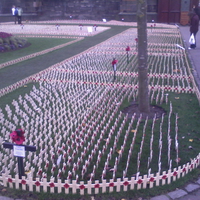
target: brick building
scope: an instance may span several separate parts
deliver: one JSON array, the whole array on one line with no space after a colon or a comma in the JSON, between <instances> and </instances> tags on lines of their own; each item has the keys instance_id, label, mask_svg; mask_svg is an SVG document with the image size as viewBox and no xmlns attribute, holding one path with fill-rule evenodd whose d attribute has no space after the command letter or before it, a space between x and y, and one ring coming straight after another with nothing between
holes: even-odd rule
<instances>
[{"instance_id":1,"label":"brick building","mask_svg":"<svg viewBox=\"0 0 200 200\"><path fill-rule=\"evenodd\" d=\"M104 17L108 20L117 20L132 21L136 21L137 4L137 0L0 0L0 16L7 16L8 20L11 13L11 9L12 5L18 5L22 7L24 12L24 17L28 19L34 16L37 20L56 19L81 19L102 20ZM188 24L188 13L194 5L198 6L200 0L147 0L147 19L149 22L153 20L156 22L167 23L180 23L184 25Z\"/></svg>"},{"instance_id":2,"label":"brick building","mask_svg":"<svg viewBox=\"0 0 200 200\"><path fill-rule=\"evenodd\" d=\"M189 19L188 14L192 9L193 6L198 6L199 4L199 0L147 0L147 19L149 22L153 20L157 22L164 23L179 23L183 25L189 24L188 23ZM120 11L119 15L125 20L130 21L136 21L136 6L137 0L122 0L120 6Z\"/></svg>"}]
</instances>

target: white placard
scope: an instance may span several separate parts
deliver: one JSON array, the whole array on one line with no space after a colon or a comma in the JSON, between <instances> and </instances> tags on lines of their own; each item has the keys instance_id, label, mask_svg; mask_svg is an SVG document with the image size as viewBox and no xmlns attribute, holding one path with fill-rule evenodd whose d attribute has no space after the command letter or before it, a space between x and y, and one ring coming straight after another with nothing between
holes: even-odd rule
<instances>
[{"instance_id":1,"label":"white placard","mask_svg":"<svg viewBox=\"0 0 200 200\"><path fill-rule=\"evenodd\" d=\"M93 31L92 28L93 27L87 27L89 33L91 33Z\"/></svg>"},{"instance_id":2,"label":"white placard","mask_svg":"<svg viewBox=\"0 0 200 200\"><path fill-rule=\"evenodd\" d=\"M26 147L22 146L13 145L14 155L14 156L21 157L25 157L25 148Z\"/></svg>"}]
</instances>

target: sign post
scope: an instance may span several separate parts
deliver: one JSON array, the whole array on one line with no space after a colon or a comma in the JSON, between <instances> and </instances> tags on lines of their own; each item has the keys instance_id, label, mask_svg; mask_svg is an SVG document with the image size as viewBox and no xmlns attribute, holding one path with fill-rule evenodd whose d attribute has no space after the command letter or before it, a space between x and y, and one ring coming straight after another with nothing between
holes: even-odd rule
<instances>
[{"instance_id":1,"label":"sign post","mask_svg":"<svg viewBox=\"0 0 200 200\"><path fill-rule=\"evenodd\" d=\"M22 144L25 140L24 136L24 132L20 129L18 129L10 134L11 139L17 144L10 143L8 142L4 142L3 144L3 148L13 149L14 151L14 156L16 156L18 160L18 168L19 178L21 179L24 174L23 158L25 157L25 152L28 151L34 152L36 151L36 147L35 146L23 145Z\"/></svg>"},{"instance_id":2,"label":"sign post","mask_svg":"<svg viewBox=\"0 0 200 200\"><path fill-rule=\"evenodd\" d=\"M4 142L3 145L4 148L13 149L14 151L14 156L16 156L18 160L18 168L19 178L21 179L24 174L23 158L24 156L25 158L25 152L28 151L34 152L36 151L36 147L35 146L21 145L17 145L12 143L6 142Z\"/></svg>"}]
</instances>

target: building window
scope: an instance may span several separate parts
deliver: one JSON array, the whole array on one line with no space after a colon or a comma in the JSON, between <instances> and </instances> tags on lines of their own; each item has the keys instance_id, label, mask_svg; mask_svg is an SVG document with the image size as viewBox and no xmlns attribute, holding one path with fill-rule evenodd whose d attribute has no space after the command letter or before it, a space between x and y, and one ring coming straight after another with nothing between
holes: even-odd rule
<instances>
[{"instance_id":1,"label":"building window","mask_svg":"<svg viewBox=\"0 0 200 200\"><path fill-rule=\"evenodd\" d=\"M148 5L147 8L147 12L157 12L157 5Z\"/></svg>"}]
</instances>

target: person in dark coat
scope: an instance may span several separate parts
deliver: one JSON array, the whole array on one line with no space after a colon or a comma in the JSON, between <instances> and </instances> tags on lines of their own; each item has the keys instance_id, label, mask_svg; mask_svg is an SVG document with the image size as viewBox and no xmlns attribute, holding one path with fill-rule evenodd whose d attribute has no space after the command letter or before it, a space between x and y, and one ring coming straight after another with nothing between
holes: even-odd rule
<instances>
[{"instance_id":1,"label":"person in dark coat","mask_svg":"<svg viewBox=\"0 0 200 200\"><path fill-rule=\"evenodd\" d=\"M21 24L22 22L22 15L23 11L21 7L19 5L17 9L18 9L18 24Z\"/></svg>"},{"instance_id":2,"label":"person in dark coat","mask_svg":"<svg viewBox=\"0 0 200 200\"><path fill-rule=\"evenodd\" d=\"M191 48L195 49L196 47L196 35L199 29L199 19L198 12L198 8L194 8L193 11L190 16L190 35L192 35L193 33L195 40L195 44L191 44L190 47Z\"/></svg>"}]
</instances>

